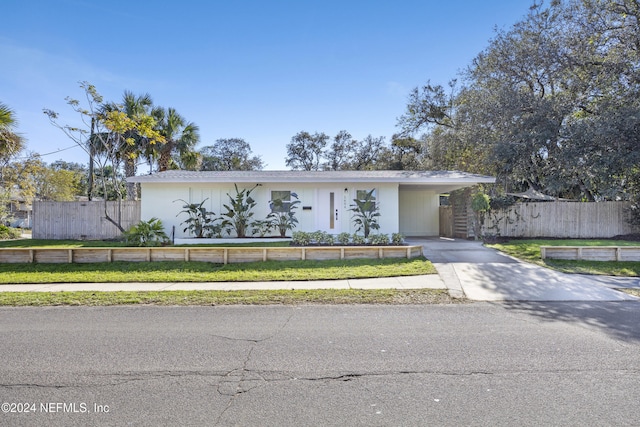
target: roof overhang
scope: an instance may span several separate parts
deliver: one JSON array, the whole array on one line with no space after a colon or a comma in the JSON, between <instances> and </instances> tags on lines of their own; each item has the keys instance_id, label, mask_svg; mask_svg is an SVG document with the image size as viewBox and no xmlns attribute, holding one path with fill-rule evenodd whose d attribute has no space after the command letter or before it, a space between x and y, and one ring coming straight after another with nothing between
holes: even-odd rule
<instances>
[{"instance_id":1,"label":"roof overhang","mask_svg":"<svg viewBox=\"0 0 640 427\"><path fill-rule=\"evenodd\" d=\"M483 183L490 184L496 182L494 177L466 173L454 171L212 171L195 172L191 171L167 171L149 175L144 175L127 178L128 182L145 184L158 183L277 183L287 182L308 183L396 183L402 186L421 186L442 193Z\"/></svg>"},{"instance_id":2,"label":"roof overhang","mask_svg":"<svg viewBox=\"0 0 640 427\"><path fill-rule=\"evenodd\" d=\"M461 189L470 187L479 184L479 182L468 182L448 183L441 182L437 183L433 183L417 185L407 184L400 184L400 190L410 191L414 189L417 190L422 190L433 191L439 194L445 194ZM481 182L484 183L489 183L487 182Z\"/></svg>"}]
</instances>

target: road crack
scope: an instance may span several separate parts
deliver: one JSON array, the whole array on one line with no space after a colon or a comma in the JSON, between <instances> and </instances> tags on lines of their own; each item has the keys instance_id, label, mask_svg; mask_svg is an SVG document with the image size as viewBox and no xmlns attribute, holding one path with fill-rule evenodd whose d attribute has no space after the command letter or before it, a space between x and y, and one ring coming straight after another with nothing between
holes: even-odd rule
<instances>
[{"instance_id":1,"label":"road crack","mask_svg":"<svg viewBox=\"0 0 640 427\"><path fill-rule=\"evenodd\" d=\"M265 378L259 371L255 371L248 368L252 355L258 344L275 338L279 333L285 329L295 314L293 310L279 328L278 328L270 335L262 339L243 339L240 341L250 342L252 344L241 367L228 372L225 376L226 380L221 381L216 388L217 393L224 396L228 396L229 400L225 408L221 412L214 423L214 425L219 425L226 412L231 408L238 397L255 389L270 381ZM236 385L232 390L226 391L224 386Z\"/></svg>"}]
</instances>

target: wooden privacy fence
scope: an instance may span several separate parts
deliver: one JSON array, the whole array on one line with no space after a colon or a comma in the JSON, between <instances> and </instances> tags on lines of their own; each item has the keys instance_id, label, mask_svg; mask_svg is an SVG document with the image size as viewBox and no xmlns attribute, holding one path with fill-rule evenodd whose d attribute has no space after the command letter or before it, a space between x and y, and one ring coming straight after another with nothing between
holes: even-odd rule
<instances>
[{"instance_id":1,"label":"wooden privacy fence","mask_svg":"<svg viewBox=\"0 0 640 427\"><path fill-rule=\"evenodd\" d=\"M128 247L110 248L0 248L0 263L94 263L119 261L136 262L169 261L199 261L223 264L232 263L269 261L350 259L365 258L413 258L422 256L422 245L410 246L369 246L361 247L355 246L309 247L195 247L163 247L141 248Z\"/></svg>"},{"instance_id":2,"label":"wooden privacy fence","mask_svg":"<svg viewBox=\"0 0 640 427\"><path fill-rule=\"evenodd\" d=\"M465 238L473 237L473 228L470 223L469 212L470 208L463 204L459 204L454 206L440 206L439 209L439 232L441 237L458 238Z\"/></svg>"},{"instance_id":3,"label":"wooden privacy fence","mask_svg":"<svg viewBox=\"0 0 640 427\"><path fill-rule=\"evenodd\" d=\"M443 237L453 237L454 233L454 223L452 207L450 206L439 206L439 235Z\"/></svg>"},{"instance_id":4,"label":"wooden privacy fence","mask_svg":"<svg viewBox=\"0 0 640 427\"><path fill-rule=\"evenodd\" d=\"M631 234L637 232L626 220L626 210L629 205L625 202L557 202L540 202L518 203L504 210L492 211L484 218L483 235L494 235L510 237L547 237L570 238L607 238L619 235Z\"/></svg>"},{"instance_id":5,"label":"wooden privacy fence","mask_svg":"<svg viewBox=\"0 0 640 427\"><path fill-rule=\"evenodd\" d=\"M33 206L33 214L34 218L32 235L33 239L82 239L91 240L110 239L119 237L121 233L118 228L106 219L104 201L70 202L52 202L36 201ZM125 230L140 221L140 201L122 201L121 224ZM119 205L117 201L109 201L106 206L110 217L117 220Z\"/></svg>"}]
</instances>

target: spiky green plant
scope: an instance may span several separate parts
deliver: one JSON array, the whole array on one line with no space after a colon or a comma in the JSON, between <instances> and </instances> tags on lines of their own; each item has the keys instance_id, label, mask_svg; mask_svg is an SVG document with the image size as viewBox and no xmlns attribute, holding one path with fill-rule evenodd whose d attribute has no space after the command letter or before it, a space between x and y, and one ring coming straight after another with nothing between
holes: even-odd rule
<instances>
[{"instance_id":1,"label":"spiky green plant","mask_svg":"<svg viewBox=\"0 0 640 427\"><path fill-rule=\"evenodd\" d=\"M240 238L246 237L248 229L253 226L252 218L254 214L252 211L257 203L251 196L251 192L257 187L257 185L250 189L245 189L239 190L237 184L234 184L236 194L232 197L228 192L227 195L231 203L223 205L227 212L223 213L221 226L230 234L234 230L237 237Z\"/></svg>"},{"instance_id":2,"label":"spiky green plant","mask_svg":"<svg viewBox=\"0 0 640 427\"><path fill-rule=\"evenodd\" d=\"M180 201L184 203L183 208L176 216L186 213L189 217L180 224L182 225L186 225L182 232L188 231L197 238L209 237L217 233L219 234L218 226L215 224L216 220L214 212L207 210L204 204L208 199L203 200L201 203L190 203L180 199L174 201Z\"/></svg>"},{"instance_id":3,"label":"spiky green plant","mask_svg":"<svg viewBox=\"0 0 640 427\"><path fill-rule=\"evenodd\" d=\"M295 211L300 203L297 194L292 192L290 195L295 200L289 201L284 201L280 199L276 199L269 202L270 206L273 211L268 215L267 219L272 221L272 222L279 232L281 237L285 237L288 230L292 230L297 226L298 222L297 218L295 216Z\"/></svg>"},{"instance_id":4,"label":"spiky green plant","mask_svg":"<svg viewBox=\"0 0 640 427\"><path fill-rule=\"evenodd\" d=\"M163 224L159 219L154 217L147 221L141 221L137 224L133 226L124 233L126 244L132 246L160 246L169 243L169 238L165 232Z\"/></svg>"},{"instance_id":5,"label":"spiky green plant","mask_svg":"<svg viewBox=\"0 0 640 427\"><path fill-rule=\"evenodd\" d=\"M352 219L357 232L362 231L366 240L372 230L378 230L380 227L378 223L378 219L380 216L378 204L376 203L374 195L375 189L372 189L366 193L363 199L361 200L357 198L352 200L355 202L351 206L350 212L353 212Z\"/></svg>"}]
</instances>

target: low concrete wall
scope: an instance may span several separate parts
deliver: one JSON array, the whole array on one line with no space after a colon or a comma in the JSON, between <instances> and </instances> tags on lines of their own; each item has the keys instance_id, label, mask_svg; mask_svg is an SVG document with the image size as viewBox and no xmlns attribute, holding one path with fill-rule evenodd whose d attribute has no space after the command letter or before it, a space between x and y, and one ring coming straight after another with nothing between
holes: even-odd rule
<instances>
[{"instance_id":1,"label":"low concrete wall","mask_svg":"<svg viewBox=\"0 0 640 427\"><path fill-rule=\"evenodd\" d=\"M85 248L0 248L0 263L94 263L119 261L134 262L177 261L198 261L224 264L248 262L300 260L325 260L371 258L413 258L422 256L422 245L415 246L350 246L308 247L168 247L139 248L135 247Z\"/></svg>"},{"instance_id":2,"label":"low concrete wall","mask_svg":"<svg viewBox=\"0 0 640 427\"><path fill-rule=\"evenodd\" d=\"M550 258L551 259L574 260L605 261L640 261L640 246L591 246L587 247L583 246L541 246L541 255L542 259Z\"/></svg>"}]
</instances>

